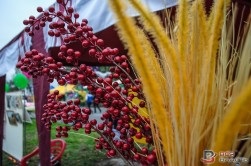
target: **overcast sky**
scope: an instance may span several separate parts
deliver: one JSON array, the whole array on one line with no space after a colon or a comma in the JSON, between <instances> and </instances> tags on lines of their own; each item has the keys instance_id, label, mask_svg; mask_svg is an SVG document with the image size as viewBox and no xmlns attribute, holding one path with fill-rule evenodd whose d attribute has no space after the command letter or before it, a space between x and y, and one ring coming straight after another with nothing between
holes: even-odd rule
<instances>
[{"instance_id":1,"label":"overcast sky","mask_svg":"<svg viewBox=\"0 0 251 166\"><path fill-rule=\"evenodd\" d=\"M37 7L40 6L44 8L48 8L49 6L55 2L55 0L0 0L0 49L6 45L13 38L20 32L24 29L23 20L28 18L31 15L38 16L39 14L36 10Z\"/></svg>"}]
</instances>

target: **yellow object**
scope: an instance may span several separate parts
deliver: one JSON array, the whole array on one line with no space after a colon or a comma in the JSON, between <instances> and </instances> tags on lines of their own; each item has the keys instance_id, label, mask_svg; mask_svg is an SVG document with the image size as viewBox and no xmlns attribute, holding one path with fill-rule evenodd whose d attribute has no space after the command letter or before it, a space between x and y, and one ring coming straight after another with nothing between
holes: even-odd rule
<instances>
[{"instance_id":1,"label":"yellow object","mask_svg":"<svg viewBox=\"0 0 251 166\"><path fill-rule=\"evenodd\" d=\"M141 29L139 29L134 20L126 15L126 5L120 0L112 0L111 5L119 21L117 25L121 39L125 44L129 51L129 55L134 68L142 82L144 95L145 95L148 108L148 112L152 125L153 136L155 148L157 152L158 165L183 166L188 166L203 165L200 159L204 159L203 152L205 150L211 149L217 153L222 150L234 151L238 142L238 136L243 135L247 136L250 135L250 122L251 85L249 81L251 68L250 59L251 51L250 47L251 43L251 28L250 21L245 22L246 29L236 34L236 9L228 10L230 0L215 0L209 16L205 12L203 0L197 0L191 1L183 0L179 0L178 10L174 28L170 27L173 23L167 21L168 28L163 27L156 15L152 13L137 0L128 0L131 6L140 13ZM156 48L152 48L144 33L150 34ZM251 158L251 150L247 149L242 157ZM249 146L248 141L244 147ZM154 52L155 56L151 53Z\"/></svg>"},{"instance_id":2,"label":"yellow object","mask_svg":"<svg viewBox=\"0 0 251 166\"><path fill-rule=\"evenodd\" d=\"M147 109L145 108L143 108L139 107L138 114L142 116L144 116L148 115ZM133 139L138 143L145 144L147 144L145 140L146 139L137 139L134 135ZM141 100L135 97L132 101L133 105L137 105L138 106ZM132 92L132 90L128 90L129 94L134 94L136 93ZM130 105L129 108L132 108ZM132 124L129 125L134 126Z\"/></svg>"},{"instance_id":3,"label":"yellow object","mask_svg":"<svg viewBox=\"0 0 251 166\"><path fill-rule=\"evenodd\" d=\"M58 90L60 95L61 93L63 95L68 92L74 92L75 91L74 87L76 86L74 85L68 84L64 86L60 86L60 85L55 88L50 90L50 93L52 93L56 90Z\"/></svg>"},{"instance_id":4,"label":"yellow object","mask_svg":"<svg viewBox=\"0 0 251 166\"><path fill-rule=\"evenodd\" d=\"M58 86L55 88L50 90L50 93L52 93L56 90L60 91L59 92L59 94L64 95L67 93L71 92L75 92L78 93L79 96L81 96L81 102L85 102L86 95L87 93L83 90L79 90L75 87L77 86L75 85L68 84L64 86Z\"/></svg>"}]
</instances>

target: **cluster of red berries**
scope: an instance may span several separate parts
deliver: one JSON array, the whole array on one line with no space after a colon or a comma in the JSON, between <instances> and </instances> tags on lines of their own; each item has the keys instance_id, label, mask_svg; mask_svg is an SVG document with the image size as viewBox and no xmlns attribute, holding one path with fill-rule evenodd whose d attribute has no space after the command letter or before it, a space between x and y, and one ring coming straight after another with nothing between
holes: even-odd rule
<instances>
[{"instance_id":1,"label":"cluster of red berries","mask_svg":"<svg viewBox=\"0 0 251 166\"><path fill-rule=\"evenodd\" d=\"M63 72L63 69L60 73L59 71L64 68L62 62L57 62L51 57L46 57L41 53L34 49L33 49L30 51L26 52L24 57L19 61L18 62L16 66L22 70L20 71L26 72L34 78L35 78L44 74L47 74L49 77L48 81L51 82L52 82L54 78L60 78L61 76L61 72Z\"/></svg>"},{"instance_id":2,"label":"cluster of red berries","mask_svg":"<svg viewBox=\"0 0 251 166\"><path fill-rule=\"evenodd\" d=\"M88 87L89 92L95 95L95 103L100 103L108 110L101 115L102 123L98 124L96 119L89 120L90 109L80 107L80 99L63 102L61 101L62 95L57 91L48 95L48 102L44 106L44 113L42 119L46 127L50 129L51 124L61 120L66 125L56 127L57 133L57 137L67 137L70 129L76 130L83 129L86 134L90 134L93 130L101 136L95 140L96 142L96 149L106 149L108 157L119 156L127 160L140 162L142 165L157 164L156 155L153 146L153 141L149 118L139 114L139 109L146 107L145 100L142 91L142 84L140 80L132 73L130 63L126 55L119 55L119 50L116 48L105 47L104 41L95 36L86 19L83 19L81 23L76 22L80 14L74 13L73 7L67 7L63 0L56 1L65 7L66 12L57 11L51 6L48 11L44 11L41 7L37 7L37 11L42 13L42 16L38 18L30 17L29 20L25 20L24 24L28 26L24 30L31 35L37 30L48 22L50 30L47 35L63 38L64 43L60 48L59 57L66 60L66 62L73 65L70 71L66 70L61 62L57 62L51 57L46 57L35 50L27 52L24 57L18 62L17 67L35 77L43 75L48 75L48 81L51 82L56 79L60 85L71 84L80 84ZM114 64L110 69L111 74L105 78L98 77L91 67L84 64L79 64L77 60L82 56L80 51L70 48L68 44L72 42L81 42L83 47L88 49L89 55L96 58L101 63L108 62ZM134 138L141 139L145 139L146 146L142 148L135 144ZM53 22L53 17L57 17L63 22ZM140 100L139 104L132 103L135 98Z\"/></svg>"}]
</instances>

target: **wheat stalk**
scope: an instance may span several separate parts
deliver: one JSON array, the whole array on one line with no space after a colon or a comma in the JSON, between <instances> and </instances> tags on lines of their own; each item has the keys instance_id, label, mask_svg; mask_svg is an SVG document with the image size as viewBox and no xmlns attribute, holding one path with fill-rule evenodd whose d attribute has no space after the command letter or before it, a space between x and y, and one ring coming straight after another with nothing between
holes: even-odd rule
<instances>
[{"instance_id":1,"label":"wheat stalk","mask_svg":"<svg viewBox=\"0 0 251 166\"><path fill-rule=\"evenodd\" d=\"M110 3L119 21L117 25L121 38L129 50L130 57L134 67L143 83L143 90L148 103L148 110L154 133L154 142L158 152L158 159L159 165L167 164L173 166L183 165L194 166L203 164L200 160L203 154L203 150L211 149L217 152L227 150L234 150L237 148L239 136L247 136L251 127L248 122L250 119L251 81L248 81L251 68L250 58L251 52L250 48L251 40L250 26L246 27L245 35L235 43L233 43L234 29L235 9L229 12L228 8L230 3L230 0L217 0L212 8L209 16L206 15L203 0L196 0L192 2L188 2L184 0L179 1L178 11L175 24L178 30L172 29L171 24L165 24L169 27L165 28L158 17L137 0L129 0L130 4L140 13L140 20L143 26L140 31L134 21L125 14L126 6L119 0L112 0ZM143 31L150 33L157 47L157 51L155 51L146 37ZM251 151L246 148L243 152L246 157L250 157ZM163 147L164 153L159 153ZM249 141L243 148L248 147ZM233 122L236 126L232 127Z\"/></svg>"}]
</instances>

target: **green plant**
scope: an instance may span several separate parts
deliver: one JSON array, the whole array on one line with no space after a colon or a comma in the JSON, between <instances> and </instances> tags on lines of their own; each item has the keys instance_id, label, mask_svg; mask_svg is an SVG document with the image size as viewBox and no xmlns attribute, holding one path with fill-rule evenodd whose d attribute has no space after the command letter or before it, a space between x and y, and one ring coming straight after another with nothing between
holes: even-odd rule
<instances>
[{"instance_id":1,"label":"green plant","mask_svg":"<svg viewBox=\"0 0 251 166\"><path fill-rule=\"evenodd\" d=\"M75 131L71 133L72 137L64 138L67 144L67 147L63 155L62 160L62 165L69 165L73 164L76 166L84 166L82 165L90 166L100 162L106 158L105 154L102 152L94 149L95 145L94 139L92 138L96 136L95 133L91 134L92 137L88 137L84 135L81 131ZM25 136L24 134L25 140L24 155L30 153L34 148L38 146L38 140L36 132L36 123L33 119L32 123L26 123L24 124L25 130ZM3 161L3 165L9 166L13 166L16 164L7 158L10 156L4 152ZM37 157L33 157L29 162L29 166L37 166L39 162L39 158ZM51 134L51 139L55 138L56 132L56 126L53 126Z\"/></svg>"}]
</instances>

